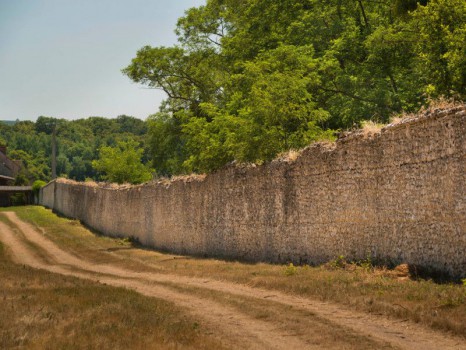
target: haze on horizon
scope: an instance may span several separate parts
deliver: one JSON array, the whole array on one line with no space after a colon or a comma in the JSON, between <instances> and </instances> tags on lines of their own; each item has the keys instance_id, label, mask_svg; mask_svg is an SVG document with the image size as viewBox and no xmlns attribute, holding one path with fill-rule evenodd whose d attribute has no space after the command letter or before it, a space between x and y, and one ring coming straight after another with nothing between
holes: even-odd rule
<instances>
[{"instance_id":1,"label":"haze on horizon","mask_svg":"<svg viewBox=\"0 0 466 350\"><path fill-rule=\"evenodd\" d=\"M165 95L162 91L151 89L135 84L121 73L121 69L127 66L140 48L146 45L157 46L170 46L176 43L174 31L177 20L188 8L205 4L204 0L163 1L159 0L79 0L38 0L33 2L25 0L0 0L0 120L33 120L42 115L58 118L73 119L100 116L111 118L124 114L144 119L157 111Z\"/></svg>"}]
</instances>

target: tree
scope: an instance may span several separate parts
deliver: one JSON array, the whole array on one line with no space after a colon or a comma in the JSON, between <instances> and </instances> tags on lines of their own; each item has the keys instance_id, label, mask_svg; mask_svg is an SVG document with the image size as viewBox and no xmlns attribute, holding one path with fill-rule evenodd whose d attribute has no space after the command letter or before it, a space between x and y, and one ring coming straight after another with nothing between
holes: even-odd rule
<instances>
[{"instance_id":1,"label":"tree","mask_svg":"<svg viewBox=\"0 0 466 350\"><path fill-rule=\"evenodd\" d=\"M247 120L250 125L248 130L241 136L243 145L247 145L245 154L237 154L236 159L246 161L270 160L280 152L290 149L298 149L323 136L321 125L328 117L328 113L317 106L314 100L313 87L320 85L320 78L317 71L317 63L312 46L279 45L276 49L266 51L258 55L255 60L245 63L243 72L234 77L239 86L238 91L232 99L232 103L235 107L230 113L236 114L239 118ZM239 97L241 101L235 101Z\"/></svg>"},{"instance_id":2,"label":"tree","mask_svg":"<svg viewBox=\"0 0 466 350\"><path fill-rule=\"evenodd\" d=\"M124 133L129 133L137 135L142 135L146 134L147 130L147 126L145 122L132 116L121 115L116 118L116 122L119 126L119 132Z\"/></svg>"},{"instance_id":3,"label":"tree","mask_svg":"<svg viewBox=\"0 0 466 350\"><path fill-rule=\"evenodd\" d=\"M192 171L211 171L233 160L254 161L269 160L284 150L303 147L311 141L331 135L333 130L351 128L368 119L387 122L394 113L412 112L429 102L427 97L450 96L466 98L466 3L462 0L350 0L285 0L281 1L259 0L207 0L205 5L189 9L178 21L176 31L180 43L172 47L143 47L123 72L135 82L164 90L168 96L148 133L155 168L165 173Z\"/></svg>"},{"instance_id":4,"label":"tree","mask_svg":"<svg viewBox=\"0 0 466 350\"><path fill-rule=\"evenodd\" d=\"M30 182L37 180L42 180L46 181L50 180L50 168L47 163L47 159L44 153L44 151L40 151L34 154L34 156L22 150L13 150L9 152L9 157L12 159L21 161L25 172Z\"/></svg>"},{"instance_id":5,"label":"tree","mask_svg":"<svg viewBox=\"0 0 466 350\"><path fill-rule=\"evenodd\" d=\"M53 132L59 125L67 123L65 122L67 121L63 119L59 119L51 117L39 116L35 124L35 126L36 132L40 133L42 132L49 135L53 133Z\"/></svg>"},{"instance_id":6,"label":"tree","mask_svg":"<svg viewBox=\"0 0 466 350\"><path fill-rule=\"evenodd\" d=\"M99 155L99 159L92 162L93 167L102 174L103 179L111 182L122 183L129 183L133 184L142 183L148 181L152 178L151 170L141 162L143 150L136 141L132 140L118 142L116 147L105 146L100 149Z\"/></svg>"},{"instance_id":7,"label":"tree","mask_svg":"<svg viewBox=\"0 0 466 350\"><path fill-rule=\"evenodd\" d=\"M462 0L431 0L427 6L420 6L412 14L411 28L416 38L414 45L415 58L414 63L415 70L426 94L433 98L441 96L455 96L462 99L466 98L466 2Z\"/></svg>"},{"instance_id":8,"label":"tree","mask_svg":"<svg viewBox=\"0 0 466 350\"><path fill-rule=\"evenodd\" d=\"M177 116L167 112L160 112L149 117L147 121L149 131L147 141L150 149L149 153L152 160L152 165L158 175L166 176L183 172L185 169L184 163L187 157L186 150L184 146L186 139L182 132L182 125L181 120Z\"/></svg>"},{"instance_id":9,"label":"tree","mask_svg":"<svg viewBox=\"0 0 466 350\"><path fill-rule=\"evenodd\" d=\"M189 51L179 47L173 47L169 48L163 47L153 48L149 46L145 46L138 51L137 55L129 66L123 69L123 73L130 77L133 81L147 85L152 88L161 89L169 96L169 102L166 106L172 113L181 110L191 111L196 116L199 112L198 106L200 102L214 101L221 87L217 84L217 76L215 68L216 63L214 59L216 53L211 49L205 49L197 51Z\"/></svg>"}]
</instances>

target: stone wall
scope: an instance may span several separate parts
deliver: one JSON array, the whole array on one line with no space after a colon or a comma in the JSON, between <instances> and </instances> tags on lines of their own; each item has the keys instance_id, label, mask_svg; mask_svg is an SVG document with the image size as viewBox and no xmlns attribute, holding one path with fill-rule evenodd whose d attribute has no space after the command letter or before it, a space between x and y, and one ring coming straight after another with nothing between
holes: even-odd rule
<instances>
[{"instance_id":1,"label":"stone wall","mask_svg":"<svg viewBox=\"0 0 466 350\"><path fill-rule=\"evenodd\" d=\"M466 105L427 113L386 127L374 134L361 131L341 139L334 144L315 144L302 151L296 159L278 160L259 166L229 166L208 176L188 177L128 187L79 183L63 180L51 183L42 190L41 203L67 216L79 219L94 229L111 236L134 236L146 245L176 253L222 257L252 261L320 263L341 255L351 259L362 259L368 256L397 263L406 262L434 268L461 277L466 276Z\"/></svg>"},{"instance_id":2,"label":"stone wall","mask_svg":"<svg viewBox=\"0 0 466 350\"><path fill-rule=\"evenodd\" d=\"M55 181L53 181L46 185L46 186L42 187L39 193L39 204L40 204L48 208L54 208L54 197L55 185Z\"/></svg>"}]
</instances>

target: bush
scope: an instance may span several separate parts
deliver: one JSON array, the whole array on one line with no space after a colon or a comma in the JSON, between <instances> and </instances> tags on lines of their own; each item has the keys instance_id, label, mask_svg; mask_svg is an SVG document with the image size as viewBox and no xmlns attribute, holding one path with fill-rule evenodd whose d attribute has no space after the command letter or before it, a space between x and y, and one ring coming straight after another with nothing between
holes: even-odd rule
<instances>
[{"instance_id":1,"label":"bush","mask_svg":"<svg viewBox=\"0 0 466 350\"><path fill-rule=\"evenodd\" d=\"M32 188L34 195L38 195L40 190L40 188L44 187L47 183L45 181L39 180L35 180L32 186Z\"/></svg>"},{"instance_id":2,"label":"bush","mask_svg":"<svg viewBox=\"0 0 466 350\"><path fill-rule=\"evenodd\" d=\"M287 276L292 276L298 273L298 268L291 263L289 265L285 267L284 274Z\"/></svg>"}]
</instances>

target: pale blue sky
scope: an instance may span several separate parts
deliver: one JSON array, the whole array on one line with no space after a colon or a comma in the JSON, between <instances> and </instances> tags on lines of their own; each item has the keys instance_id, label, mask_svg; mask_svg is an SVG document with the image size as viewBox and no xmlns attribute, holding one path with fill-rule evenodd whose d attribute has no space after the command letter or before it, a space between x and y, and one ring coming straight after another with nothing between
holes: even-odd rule
<instances>
[{"instance_id":1,"label":"pale blue sky","mask_svg":"<svg viewBox=\"0 0 466 350\"><path fill-rule=\"evenodd\" d=\"M205 4L205 0L19 0L0 0L0 120L34 120L40 115L70 119L84 118L90 116L101 116L112 118L122 114L130 115L143 119L157 111L160 103L165 97L162 91L148 89L134 83L120 72L128 65L138 49L145 45L158 46L170 46L176 43L174 31L177 20L188 8Z\"/></svg>"}]
</instances>

